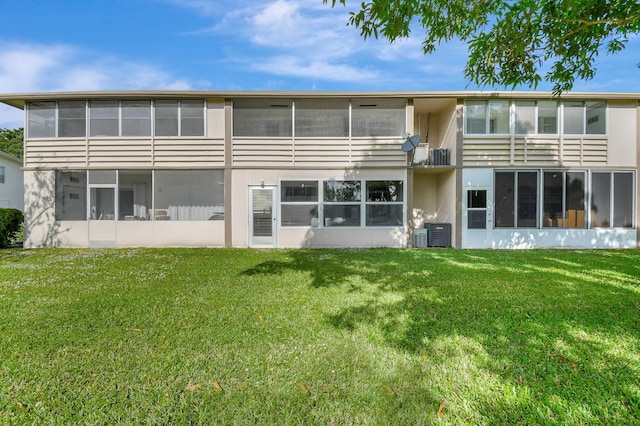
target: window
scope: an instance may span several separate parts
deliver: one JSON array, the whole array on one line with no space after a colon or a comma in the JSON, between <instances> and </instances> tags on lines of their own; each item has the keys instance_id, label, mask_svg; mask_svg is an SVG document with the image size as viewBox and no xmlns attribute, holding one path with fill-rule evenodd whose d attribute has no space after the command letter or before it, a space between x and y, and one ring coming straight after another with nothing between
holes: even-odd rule
<instances>
[{"instance_id":1,"label":"window","mask_svg":"<svg viewBox=\"0 0 640 426\"><path fill-rule=\"evenodd\" d=\"M204 136L204 125L205 119L204 100L180 100L180 113L181 117L180 136Z\"/></svg>"},{"instance_id":2,"label":"window","mask_svg":"<svg viewBox=\"0 0 640 426\"><path fill-rule=\"evenodd\" d=\"M295 102L295 135L298 137L349 137L349 102L346 100L319 100L300 100Z\"/></svg>"},{"instance_id":3,"label":"window","mask_svg":"<svg viewBox=\"0 0 640 426\"><path fill-rule=\"evenodd\" d=\"M317 181L281 181L281 222L282 226L308 226L317 225L318 219L318 202L319 198Z\"/></svg>"},{"instance_id":4,"label":"window","mask_svg":"<svg viewBox=\"0 0 640 426\"><path fill-rule=\"evenodd\" d=\"M55 196L55 220L86 220L86 213L87 175L86 171L57 171L55 175L55 183L56 187Z\"/></svg>"},{"instance_id":5,"label":"window","mask_svg":"<svg viewBox=\"0 0 640 426\"><path fill-rule=\"evenodd\" d=\"M151 209L152 195L152 174L151 170L120 170L118 174L118 220L144 220L148 219L148 213Z\"/></svg>"},{"instance_id":6,"label":"window","mask_svg":"<svg viewBox=\"0 0 640 426\"><path fill-rule=\"evenodd\" d=\"M600 101L593 102L572 101L564 103L564 134L597 134L602 135L606 134L606 102Z\"/></svg>"},{"instance_id":7,"label":"window","mask_svg":"<svg viewBox=\"0 0 640 426\"><path fill-rule=\"evenodd\" d=\"M323 182L323 188L324 226L361 226L361 181L337 181L331 180Z\"/></svg>"},{"instance_id":8,"label":"window","mask_svg":"<svg viewBox=\"0 0 640 426\"><path fill-rule=\"evenodd\" d=\"M278 99L273 100L267 99L239 99L234 102L233 132L235 137L292 137L292 105L291 101Z\"/></svg>"},{"instance_id":9,"label":"window","mask_svg":"<svg viewBox=\"0 0 640 426\"><path fill-rule=\"evenodd\" d=\"M586 184L584 172L545 171L543 175L543 221L542 226L546 228L585 228L586 224L585 219L585 196Z\"/></svg>"},{"instance_id":10,"label":"window","mask_svg":"<svg viewBox=\"0 0 640 426\"><path fill-rule=\"evenodd\" d=\"M86 137L86 101L82 100L80 101L60 101L58 104L58 137Z\"/></svg>"},{"instance_id":11,"label":"window","mask_svg":"<svg viewBox=\"0 0 640 426\"><path fill-rule=\"evenodd\" d=\"M631 172L593 172L591 179L592 183L591 206L591 221L592 227L607 228L613 227L626 228L634 228L634 174Z\"/></svg>"},{"instance_id":12,"label":"window","mask_svg":"<svg viewBox=\"0 0 640 426\"><path fill-rule=\"evenodd\" d=\"M401 136L405 132L406 122L406 101L403 99L362 99L352 101L352 136L357 137L396 136Z\"/></svg>"},{"instance_id":13,"label":"window","mask_svg":"<svg viewBox=\"0 0 640 426\"><path fill-rule=\"evenodd\" d=\"M122 100L122 119L121 136L141 137L143 136L151 136L151 105L150 101L142 101Z\"/></svg>"},{"instance_id":14,"label":"window","mask_svg":"<svg viewBox=\"0 0 640 426\"><path fill-rule=\"evenodd\" d=\"M403 181L366 181L366 226L400 226L404 224L403 215Z\"/></svg>"},{"instance_id":15,"label":"window","mask_svg":"<svg viewBox=\"0 0 640 426\"><path fill-rule=\"evenodd\" d=\"M95 137L111 137L119 135L119 105L118 101L110 100L92 100L90 103L90 136Z\"/></svg>"},{"instance_id":16,"label":"window","mask_svg":"<svg viewBox=\"0 0 640 426\"><path fill-rule=\"evenodd\" d=\"M56 101L46 101L44 102L30 102L28 106L28 114L27 133L29 138L56 138Z\"/></svg>"},{"instance_id":17,"label":"window","mask_svg":"<svg viewBox=\"0 0 640 426\"><path fill-rule=\"evenodd\" d=\"M155 136L179 136L179 115L178 100L155 100Z\"/></svg>"},{"instance_id":18,"label":"window","mask_svg":"<svg viewBox=\"0 0 640 426\"><path fill-rule=\"evenodd\" d=\"M480 101L467 101L465 105L466 129L466 134L509 134L509 101L497 100L488 101L482 100Z\"/></svg>"},{"instance_id":19,"label":"window","mask_svg":"<svg viewBox=\"0 0 640 426\"><path fill-rule=\"evenodd\" d=\"M495 205L495 226L499 228L502 227L514 227L518 228L533 227L537 227L537 212L538 176L537 172L522 171L520 172L495 172L495 192L496 196Z\"/></svg>"},{"instance_id":20,"label":"window","mask_svg":"<svg viewBox=\"0 0 640 426\"><path fill-rule=\"evenodd\" d=\"M5 170L6 170L4 166L0 166L0 184L4 184L5 182Z\"/></svg>"},{"instance_id":21,"label":"window","mask_svg":"<svg viewBox=\"0 0 640 426\"><path fill-rule=\"evenodd\" d=\"M468 216L467 229L486 229L486 216L487 194L487 190L467 190L467 212Z\"/></svg>"},{"instance_id":22,"label":"window","mask_svg":"<svg viewBox=\"0 0 640 426\"><path fill-rule=\"evenodd\" d=\"M280 186L281 202L281 226L351 227L402 226L404 222L403 181L324 180L320 186L318 181L297 180L299 181L282 181ZM366 188L365 192L366 198L362 195L362 188Z\"/></svg>"},{"instance_id":23,"label":"window","mask_svg":"<svg viewBox=\"0 0 640 426\"><path fill-rule=\"evenodd\" d=\"M213 220L219 220L224 218L224 170L159 170L154 172L154 208L148 215L151 219L160 220L192 221Z\"/></svg>"},{"instance_id":24,"label":"window","mask_svg":"<svg viewBox=\"0 0 640 426\"><path fill-rule=\"evenodd\" d=\"M515 134L557 134L557 115L558 113L557 102L553 101L515 101Z\"/></svg>"}]
</instances>

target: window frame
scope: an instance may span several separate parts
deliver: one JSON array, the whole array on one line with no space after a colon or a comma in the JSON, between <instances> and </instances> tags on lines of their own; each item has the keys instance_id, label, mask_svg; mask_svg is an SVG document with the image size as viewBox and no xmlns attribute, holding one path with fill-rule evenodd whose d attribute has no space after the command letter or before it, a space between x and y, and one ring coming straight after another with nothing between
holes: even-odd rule
<instances>
[{"instance_id":1,"label":"window frame","mask_svg":"<svg viewBox=\"0 0 640 426\"><path fill-rule=\"evenodd\" d=\"M589 229L637 229L638 225L637 220L637 215L638 201L636 197L637 191L637 174L635 170L591 170L589 174L589 195L588 205L590 214L589 223ZM624 175L626 174L631 176L631 191L632 198L630 207L631 209L631 226L616 226L616 199L619 195L616 195L616 175ZM598 174L609 177L609 186L608 190L609 198L609 210L608 212L609 226L599 226L594 223L593 213L594 211L594 195L593 182L595 174Z\"/></svg>"},{"instance_id":2,"label":"window frame","mask_svg":"<svg viewBox=\"0 0 640 426\"><path fill-rule=\"evenodd\" d=\"M278 186L280 194L279 217L279 226L286 229L297 228L317 228L360 229L391 228L402 227L406 225L406 182L403 178L389 179L381 179L377 178L367 179L351 179L347 178L343 179L304 179L287 178L279 181ZM291 225L283 224L283 217L282 206L293 205L313 205L317 205L317 216L313 222L309 225ZM317 203L310 201L283 201L285 194L283 187L284 182L312 182L317 183L318 192ZM359 200L354 200L326 201L325 186L326 182L358 182L359 188ZM327 224L325 214L325 208L330 206L357 206L360 210L359 216L360 220L358 225L350 224L345 225L337 224ZM371 206L376 207L392 206L396 209L400 206L401 210L402 224L388 225L390 224L374 225L367 225L367 218L368 210ZM394 182L400 186L398 193L399 199L395 201L373 201L367 200L366 189L369 182Z\"/></svg>"}]
</instances>

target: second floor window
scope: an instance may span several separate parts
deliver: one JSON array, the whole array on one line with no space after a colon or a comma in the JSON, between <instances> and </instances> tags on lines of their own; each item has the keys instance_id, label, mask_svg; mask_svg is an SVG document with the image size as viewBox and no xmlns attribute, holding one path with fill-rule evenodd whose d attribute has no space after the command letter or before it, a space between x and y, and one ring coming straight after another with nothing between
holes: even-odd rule
<instances>
[{"instance_id":1,"label":"second floor window","mask_svg":"<svg viewBox=\"0 0 640 426\"><path fill-rule=\"evenodd\" d=\"M119 100L95 99L90 101L82 100L72 100L29 102L27 109L27 139L48 138L85 138L88 131L89 137L149 137L153 134L158 136L201 137L205 135L205 101L196 99L180 100ZM152 124L152 115L155 115L155 120Z\"/></svg>"}]
</instances>

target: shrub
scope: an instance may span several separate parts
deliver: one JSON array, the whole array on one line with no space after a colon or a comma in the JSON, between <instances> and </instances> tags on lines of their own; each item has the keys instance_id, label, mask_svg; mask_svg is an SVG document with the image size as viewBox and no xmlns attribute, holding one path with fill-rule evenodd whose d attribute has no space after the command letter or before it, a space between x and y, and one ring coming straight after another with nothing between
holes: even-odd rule
<instances>
[{"instance_id":1,"label":"shrub","mask_svg":"<svg viewBox=\"0 0 640 426\"><path fill-rule=\"evenodd\" d=\"M0 248L7 248L11 242L20 231L24 220L24 215L20 210L11 208L0 208Z\"/></svg>"}]
</instances>

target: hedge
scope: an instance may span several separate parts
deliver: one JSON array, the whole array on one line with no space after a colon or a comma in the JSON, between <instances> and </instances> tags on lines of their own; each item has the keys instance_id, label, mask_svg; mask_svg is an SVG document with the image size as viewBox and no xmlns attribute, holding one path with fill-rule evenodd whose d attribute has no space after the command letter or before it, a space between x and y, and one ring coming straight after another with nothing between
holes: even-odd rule
<instances>
[{"instance_id":1,"label":"hedge","mask_svg":"<svg viewBox=\"0 0 640 426\"><path fill-rule=\"evenodd\" d=\"M24 219L24 216L21 210L10 208L0 208L0 248L7 248L19 232Z\"/></svg>"}]
</instances>

